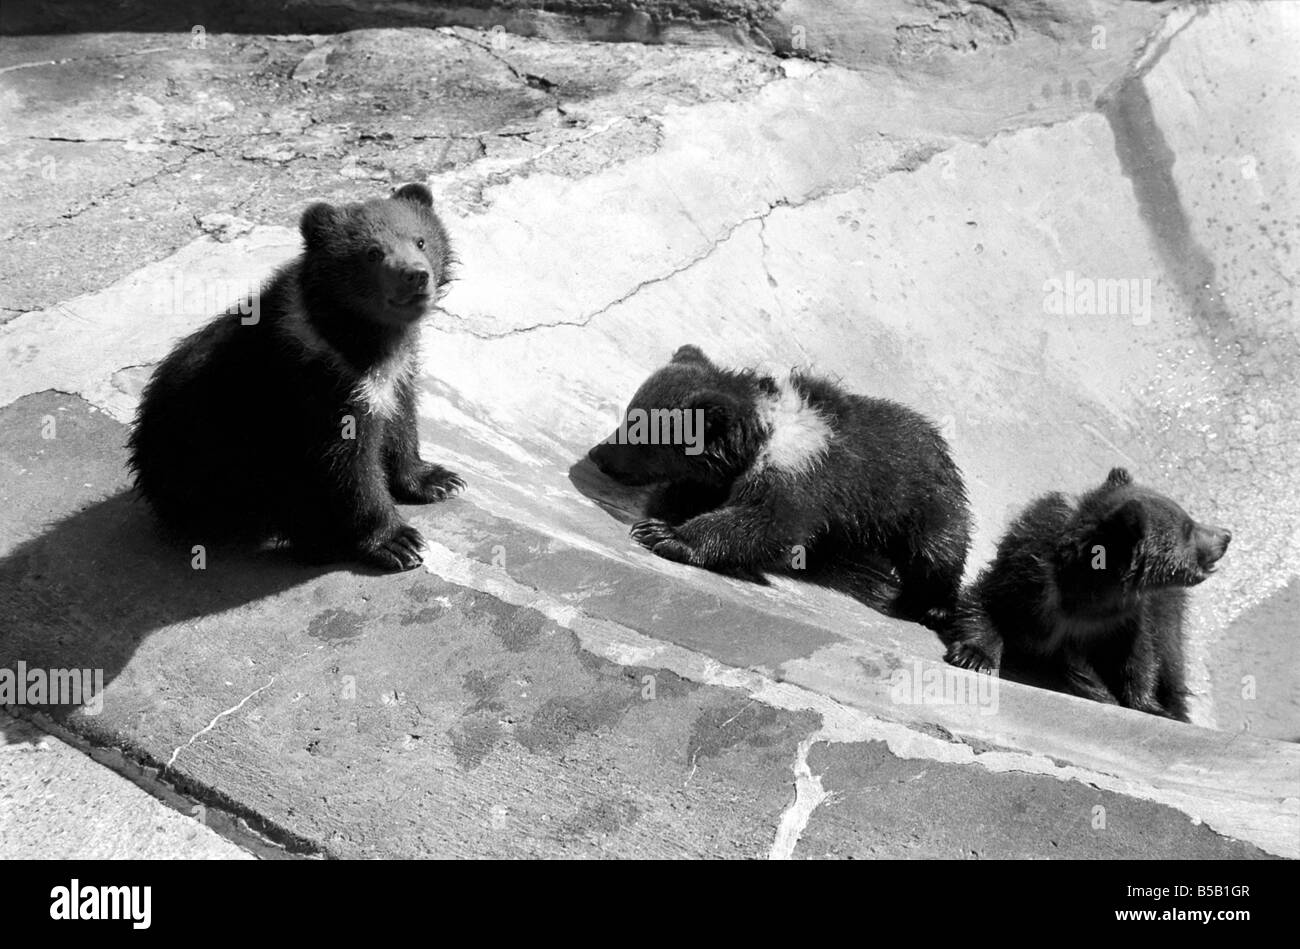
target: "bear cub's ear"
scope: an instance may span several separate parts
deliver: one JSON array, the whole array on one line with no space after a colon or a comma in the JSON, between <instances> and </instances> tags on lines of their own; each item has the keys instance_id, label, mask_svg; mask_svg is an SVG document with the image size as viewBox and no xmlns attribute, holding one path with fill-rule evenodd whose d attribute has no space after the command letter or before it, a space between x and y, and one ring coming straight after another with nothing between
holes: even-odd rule
<instances>
[{"instance_id":1,"label":"bear cub's ear","mask_svg":"<svg viewBox=\"0 0 1300 949\"><path fill-rule=\"evenodd\" d=\"M1122 535L1135 540L1140 538L1145 534L1148 521L1148 515L1145 504L1141 500L1133 498L1125 502L1113 511L1107 518L1108 523L1118 530Z\"/></svg>"},{"instance_id":2,"label":"bear cub's ear","mask_svg":"<svg viewBox=\"0 0 1300 949\"><path fill-rule=\"evenodd\" d=\"M321 202L310 205L303 213L300 222L300 231L306 243L309 248L316 248L321 246L329 232L337 229L339 221L339 213L337 209L326 203Z\"/></svg>"},{"instance_id":3,"label":"bear cub's ear","mask_svg":"<svg viewBox=\"0 0 1300 949\"><path fill-rule=\"evenodd\" d=\"M706 366L711 366L710 362L700 348L694 345L688 344L680 347L673 355L671 363L694 363Z\"/></svg>"},{"instance_id":4,"label":"bear cub's ear","mask_svg":"<svg viewBox=\"0 0 1300 949\"><path fill-rule=\"evenodd\" d=\"M1128 485L1133 482L1132 475L1124 468L1120 467L1116 467L1111 469L1106 480L1107 485L1113 487Z\"/></svg>"},{"instance_id":5,"label":"bear cub's ear","mask_svg":"<svg viewBox=\"0 0 1300 949\"><path fill-rule=\"evenodd\" d=\"M740 405L737 399L724 392L712 390L703 390L693 393L688 402L688 411L703 410L704 434L707 439L720 438L725 435L732 423L740 414Z\"/></svg>"},{"instance_id":6,"label":"bear cub's ear","mask_svg":"<svg viewBox=\"0 0 1300 949\"><path fill-rule=\"evenodd\" d=\"M433 199L431 192L425 185L418 183L411 183L395 190L392 197L399 200L407 200L428 207L432 207Z\"/></svg>"}]
</instances>

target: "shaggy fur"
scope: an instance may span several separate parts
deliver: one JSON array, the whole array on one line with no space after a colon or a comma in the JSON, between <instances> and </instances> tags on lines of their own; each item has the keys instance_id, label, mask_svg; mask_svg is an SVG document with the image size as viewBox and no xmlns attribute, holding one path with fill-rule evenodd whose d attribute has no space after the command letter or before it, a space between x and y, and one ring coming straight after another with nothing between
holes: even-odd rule
<instances>
[{"instance_id":1,"label":"shaggy fur","mask_svg":"<svg viewBox=\"0 0 1300 949\"><path fill-rule=\"evenodd\" d=\"M798 567L875 605L882 570L895 590L891 611L943 630L954 608L969 542L969 513L962 479L937 428L917 413L897 403L850 394L828 379L797 372L784 379L716 367L696 346L684 346L634 396L627 412L678 409L704 415L703 451L692 456L683 445L621 444L618 431L588 455L604 473L625 484L660 484L631 534L636 541L663 558L722 572L755 577L765 570Z\"/></svg>"},{"instance_id":2,"label":"shaggy fur","mask_svg":"<svg viewBox=\"0 0 1300 949\"><path fill-rule=\"evenodd\" d=\"M166 525L191 543L280 540L310 561L356 559L383 569L408 569L420 563L421 535L400 517L393 502L427 503L444 499L465 485L454 472L419 459L415 407L418 323L449 278L450 251L427 187L411 184L389 198L342 206L315 203L301 217L304 253L275 274L258 294L255 322L247 323L235 307L180 343L157 368L145 390L129 443L137 487Z\"/></svg>"},{"instance_id":3,"label":"shaggy fur","mask_svg":"<svg viewBox=\"0 0 1300 949\"><path fill-rule=\"evenodd\" d=\"M994 560L962 596L958 637L946 656L955 665L986 672L1002 665L1029 681L1061 688L1083 697L1187 721L1182 622L1187 587L1198 585L1214 572L1231 539L1229 531L1196 523L1171 499L1134 483L1126 469L1115 468L1102 485L1073 502L1057 492L1038 499L1017 519L1000 543Z\"/></svg>"}]
</instances>

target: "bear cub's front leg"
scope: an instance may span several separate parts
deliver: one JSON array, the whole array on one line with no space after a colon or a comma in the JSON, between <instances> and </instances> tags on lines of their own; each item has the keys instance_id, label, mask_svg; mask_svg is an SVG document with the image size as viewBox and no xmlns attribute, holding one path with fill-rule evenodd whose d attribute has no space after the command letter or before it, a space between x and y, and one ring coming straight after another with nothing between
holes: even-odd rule
<instances>
[{"instance_id":1,"label":"bear cub's front leg","mask_svg":"<svg viewBox=\"0 0 1300 949\"><path fill-rule=\"evenodd\" d=\"M424 504L442 501L465 489L467 484L458 474L440 465L423 461L419 455L414 393L407 385L403 390L398 415L387 422L384 432L385 442L385 466L390 494L397 503Z\"/></svg>"},{"instance_id":2,"label":"bear cub's front leg","mask_svg":"<svg viewBox=\"0 0 1300 949\"><path fill-rule=\"evenodd\" d=\"M634 523L630 531L631 537L639 544L656 555L671 561L690 564L692 553L690 546L679 537L675 528L666 521L649 517Z\"/></svg>"},{"instance_id":3,"label":"bear cub's front leg","mask_svg":"<svg viewBox=\"0 0 1300 949\"><path fill-rule=\"evenodd\" d=\"M739 507L727 507L705 513L675 527L660 519L645 519L634 523L630 533L635 541L659 557L765 583L761 571L776 564L790 545L776 536L771 525L758 512Z\"/></svg>"}]
</instances>

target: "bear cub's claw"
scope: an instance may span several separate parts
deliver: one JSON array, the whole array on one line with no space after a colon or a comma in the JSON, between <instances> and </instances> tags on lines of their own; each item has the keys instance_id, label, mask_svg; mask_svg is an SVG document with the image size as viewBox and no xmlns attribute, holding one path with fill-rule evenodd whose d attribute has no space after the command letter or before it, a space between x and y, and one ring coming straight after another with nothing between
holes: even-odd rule
<instances>
[{"instance_id":1,"label":"bear cub's claw","mask_svg":"<svg viewBox=\"0 0 1300 949\"><path fill-rule=\"evenodd\" d=\"M949 645L944 660L957 667L984 674L993 674L996 669L996 663L984 650L975 644L963 642L957 642Z\"/></svg>"},{"instance_id":2,"label":"bear cub's claw","mask_svg":"<svg viewBox=\"0 0 1300 949\"><path fill-rule=\"evenodd\" d=\"M401 503L426 504L445 500L466 489L466 483L462 477L446 468L435 464L424 464L409 477L403 479L393 487L392 493L395 500Z\"/></svg>"},{"instance_id":3,"label":"bear cub's claw","mask_svg":"<svg viewBox=\"0 0 1300 949\"><path fill-rule=\"evenodd\" d=\"M377 542L375 546L363 551L362 558L365 562L384 570L395 571L409 570L419 566L423 561L421 552L425 544L424 538L416 528L407 524L400 524L386 538Z\"/></svg>"},{"instance_id":4,"label":"bear cub's claw","mask_svg":"<svg viewBox=\"0 0 1300 949\"><path fill-rule=\"evenodd\" d=\"M664 521L656 519L645 519L635 523L631 529L630 534L635 541L656 555L669 560L682 563L689 563L691 551L688 545L679 538L673 526Z\"/></svg>"}]
</instances>

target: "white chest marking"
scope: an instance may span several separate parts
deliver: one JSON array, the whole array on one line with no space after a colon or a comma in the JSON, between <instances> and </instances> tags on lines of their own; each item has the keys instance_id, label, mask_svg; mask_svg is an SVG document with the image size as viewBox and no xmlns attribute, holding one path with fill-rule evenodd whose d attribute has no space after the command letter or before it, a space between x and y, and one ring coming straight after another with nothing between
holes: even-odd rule
<instances>
[{"instance_id":1,"label":"white chest marking","mask_svg":"<svg viewBox=\"0 0 1300 949\"><path fill-rule=\"evenodd\" d=\"M399 395L401 385L410 381L415 375L415 361L411 353L404 353L375 367L359 378L353 391L354 397L366 405L368 411L385 418L393 418L399 409Z\"/></svg>"},{"instance_id":2,"label":"white chest marking","mask_svg":"<svg viewBox=\"0 0 1300 949\"><path fill-rule=\"evenodd\" d=\"M810 406L789 378L778 380L778 389L775 394L766 398L758 407L760 422L770 434L757 461L758 468L774 469L785 474L796 475L805 474L817 465L827 453L832 433L830 425L820 412Z\"/></svg>"},{"instance_id":3,"label":"white chest marking","mask_svg":"<svg viewBox=\"0 0 1300 949\"><path fill-rule=\"evenodd\" d=\"M386 418L393 418L399 408L400 385L414 379L418 360L413 352L404 351L358 376L343 357L323 338L307 320L299 300L293 298L283 327L288 336L301 346L305 354L328 361L344 378L353 380L352 398L363 405L368 412Z\"/></svg>"}]
</instances>

